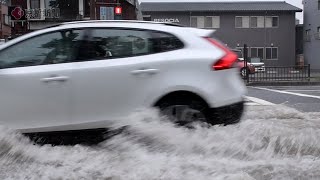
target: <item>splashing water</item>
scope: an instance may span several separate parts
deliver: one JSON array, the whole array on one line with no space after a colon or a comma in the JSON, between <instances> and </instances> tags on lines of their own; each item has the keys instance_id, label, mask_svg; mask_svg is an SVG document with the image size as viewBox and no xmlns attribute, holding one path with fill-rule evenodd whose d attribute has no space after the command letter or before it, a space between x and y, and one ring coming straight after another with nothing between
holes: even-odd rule
<instances>
[{"instance_id":1,"label":"splashing water","mask_svg":"<svg viewBox=\"0 0 320 180\"><path fill-rule=\"evenodd\" d=\"M19 134L4 128L0 128L0 179L69 179L150 180L156 179L175 180L193 180L224 179L229 180L278 179L320 179L320 125L319 113L305 114L283 106L251 106L247 109L242 121L236 125L206 127L198 125L195 129L188 129L175 127L164 118L159 116L156 111L148 110L135 113L124 122L119 122L113 127L128 126L127 131L96 146L89 147L80 145L72 146L37 146Z\"/></svg>"}]
</instances>

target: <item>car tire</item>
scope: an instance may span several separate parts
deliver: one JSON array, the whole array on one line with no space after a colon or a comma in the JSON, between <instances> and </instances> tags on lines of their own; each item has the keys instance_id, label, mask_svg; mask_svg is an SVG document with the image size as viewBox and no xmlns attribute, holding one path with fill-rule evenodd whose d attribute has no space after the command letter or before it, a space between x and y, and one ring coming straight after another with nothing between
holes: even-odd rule
<instances>
[{"instance_id":1,"label":"car tire","mask_svg":"<svg viewBox=\"0 0 320 180\"><path fill-rule=\"evenodd\" d=\"M242 68L241 67L240 72L241 77L246 77L246 73L250 71L246 68Z\"/></svg>"},{"instance_id":2,"label":"car tire","mask_svg":"<svg viewBox=\"0 0 320 180\"><path fill-rule=\"evenodd\" d=\"M243 115L244 110L245 106L244 105L244 101L241 101L236 103L221 107L213 108L208 111L207 115L209 118L207 119L211 120L207 123L214 125L218 124L219 125L226 125L235 124L240 122Z\"/></svg>"},{"instance_id":3,"label":"car tire","mask_svg":"<svg viewBox=\"0 0 320 180\"><path fill-rule=\"evenodd\" d=\"M195 122L202 122L207 123L208 121L208 111L209 109L206 103L199 99L195 99L185 98L179 97L181 98L176 98L165 100L159 103L158 107L160 110L161 115L163 115L175 124L179 126L185 126L187 127L191 125Z\"/></svg>"}]
</instances>

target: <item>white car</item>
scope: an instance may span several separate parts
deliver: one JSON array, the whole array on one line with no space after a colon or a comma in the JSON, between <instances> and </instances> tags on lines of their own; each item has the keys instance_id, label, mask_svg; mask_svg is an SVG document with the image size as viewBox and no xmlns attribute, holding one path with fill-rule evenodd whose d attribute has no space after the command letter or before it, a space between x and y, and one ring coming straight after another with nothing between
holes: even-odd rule
<instances>
[{"instance_id":1,"label":"white car","mask_svg":"<svg viewBox=\"0 0 320 180\"><path fill-rule=\"evenodd\" d=\"M157 107L164 114L177 123L185 124L197 120L204 121L214 124L227 124L239 122L243 111L243 98L246 93L246 88L239 75L238 70L234 65L237 59L236 55L212 37L215 31L183 27L172 24L138 21L81 21L64 23L48 28L29 33L12 40L0 47L0 124L4 126L18 130L25 133L63 131L97 129L106 127L109 123L126 118L131 113L140 108Z\"/></svg>"}]
</instances>

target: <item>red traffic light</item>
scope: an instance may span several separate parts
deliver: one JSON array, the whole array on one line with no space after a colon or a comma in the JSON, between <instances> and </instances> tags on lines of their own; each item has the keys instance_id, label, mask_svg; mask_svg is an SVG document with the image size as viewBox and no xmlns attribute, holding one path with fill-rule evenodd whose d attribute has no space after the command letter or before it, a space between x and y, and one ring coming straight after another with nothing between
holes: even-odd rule
<instances>
[{"instance_id":1,"label":"red traffic light","mask_svg":"<svg viewBox=\"0 0 320 180\"><path fill-rule=\"evenodd\" d=\"M122 7L118 6L119 7L115 7L115 14L117 15L121 15L122 13Z\"/></svg>"}]
</instances>

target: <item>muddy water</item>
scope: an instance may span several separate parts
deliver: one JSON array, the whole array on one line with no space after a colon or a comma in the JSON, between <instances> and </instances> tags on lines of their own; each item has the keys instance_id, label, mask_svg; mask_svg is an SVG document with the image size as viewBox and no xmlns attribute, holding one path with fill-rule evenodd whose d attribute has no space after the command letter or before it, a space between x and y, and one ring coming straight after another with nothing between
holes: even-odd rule
<instances>
[{"instance_id":1,"label":"muddy water","mask_svg":"<svg viewBox=\"0 0 320 180\"><path fill-rule=\"evenodd\" d=\"M208 127L197 125L195 129L184 129L175 127L152 110L148 110L135 113L124 122L118 122L115 127L129 125L128 131L104 142L96 146L87 147L78 145L74 146L41 146L34 145L21 135L4 127L0 127L0 179L78 179L151 180L155 179L174 180L198 180L219 179L234 180L249 179L266 180L273 179L277 180L288 179L320 179L320 113L305 114L283 106L249 106L241 123L224 127L220 126Z\"/></svg>"}]
</instances>

